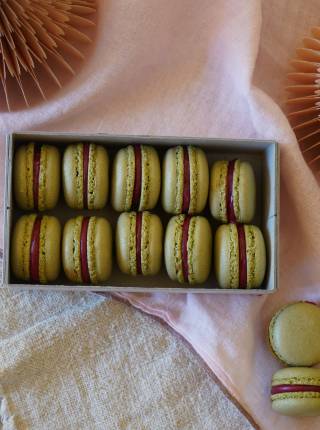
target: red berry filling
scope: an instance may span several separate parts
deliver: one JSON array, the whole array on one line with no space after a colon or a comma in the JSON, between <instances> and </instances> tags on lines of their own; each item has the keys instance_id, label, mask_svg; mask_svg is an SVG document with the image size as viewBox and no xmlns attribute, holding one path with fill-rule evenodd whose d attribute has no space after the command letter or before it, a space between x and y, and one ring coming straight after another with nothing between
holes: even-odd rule
<instances>
[{"instance_id":1,"label":"red berry filling","mask_svg":"<svg viewBox=\"0 0 320 430\"><path fill-rule=\"evenodd\" d=\"M281 385L271 386L271 395L286 393L299 392L320 392L320 386L315 385L291 384L285 384Z\"/></svg>"},{"instance_id":2,"label":"red berry filling","mask_svg":"<svg viewBox=\"0 0 320 430\"><path fill-rule=\"evenodd\" d=\"M184 168L183 179L183 197L182 212L184 213L188 213L190 205L190 166L189 153L188 149L185 145L183 148L183 164Z\"/></svg>"},{"instance_id":3,"label":"red berry filling","mask_svg":"<svg viewBox=\"0 0 320 430\"><path fill-rule=\"evenodd\" d=\"M227 176L226 187L226 195L227 217L227 221L232 223L236 223L236 216L234 211L233 196L233 181L235 165L236 160L233 160L228 162Z\"/></svg>"},{"instance_id":4,"label":"red berry filling","mask_svg":"<svg viewBox=\"0 0 320 430\"><path fill-rule=\"evenodd\" d=\"M243 289L247 287L247 266L246 245L246 239L245 235L244 226L238 223L237 228L238 235L239 257L239 288Z\"/></svg>"},{"instance_id":5,"label":"red berry filling","mask_svg":"<svg viewBox=\"0 0 320 430\"><path fill-rule=\"evenodd\" d=\"M39 264L40 242L40 232L41 226L42 216L37 216L34 223L32 231L31 239L30 252L30 278L32 282L40 283L39 282Z\"/></svg>"},{"instance_id":6,"label":"red berry filling","mask_svg":"<svg viewBox=\"0 0 320 430\"><path fill-rule=\"evenodd\" d=\"M39 190L39 181L40 171L41 151L41 146L36 144L34 146L33 167L33 192L34 208L38 210Z\"/></svg>"},{"instance_id":7,"label":"red berry filling","mask_svg":"<svg viewBox=\"0 0 320 430\"><path fill-rule=\"evenodd\" d=\"M188 264L188 241L189 229L191 218L191 216L186 216L183 223L182 230L182 265L183 277L185 282L188 282L189 269Z\"/></svg>"},{"instance_id":8,"label":"red berry filling","mask_svg":"<svg viewBox=\"0 0 320 430\"><path fill-rule=\"evenodd\" d=\"M83 202L84 208L88 208L88 179L89 171L88 173L89 165L89 160L90 144L84 142L83 147Z\"/></svg>"},{"instance_id":9,"label":"red berry filling","mask_svg":"<svg viewBox=\"0 0 320 430\"><path fill-rule=\"evenodd\" d=\"M136 258L137 272L140 276L142 273L141 252L142 230L142 216L143 216L142 212L137 212L136 217Z\"/></svg>"},{"instance_id":10,"label":"red berry filling","mask_svg":"<svg viewBox=\"0 0 320 430\"><path fill-rule=\"evenodd\" d=\"M135 145L134 147L135 163L135 174L134 185L132 201L132 208L135 210L139 210L141 194L142 182L142 160L141 145Z\"/></svg>"},{"instance_id":11,"label":"red berry filling","mask_svg":"<svg viewBox=\"0 0 320 430\"><path fill-rule=\"evenodd\" d=\"M80 240L80 253L81 273L82 281L85 283L90 283L90 277L88 265L87 252L87 243L88 229L90 218L91 217L84 217L82 222Z\"/></svg>"}]
</instances>

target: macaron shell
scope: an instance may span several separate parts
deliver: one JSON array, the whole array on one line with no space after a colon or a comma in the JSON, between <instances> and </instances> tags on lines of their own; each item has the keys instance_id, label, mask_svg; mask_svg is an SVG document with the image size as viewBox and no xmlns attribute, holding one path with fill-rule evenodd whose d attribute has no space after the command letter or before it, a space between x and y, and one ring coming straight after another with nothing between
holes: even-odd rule
<instances>
[{"instance_id":1,"label":"macaron shell","mask_svg":"<svg viewBox=\"0 0 320 430\"><path fill-rule=\"evenodd\" d=\"M112 177L111 200L111 204L116 211L125 211L130 210L132 203L135 175L135 159L133 146L129 146L121 149L117 152L113 162Z\"/></svg>"},{"instance_id":2,"label":"macaron shell","mask_svg":"<svg viewBox=\"0 0 320 430\"><path fill-rule=\"evenodd\" d=\"M315 416L320 415L320 393L316 392L292 392L290 393L282 393L274 395L271 395L272 409L281 414L289 416ZM282 369L275 373L272 379L272 386L281 385L292 385L290 384L299 385L299 384L306 385L320 385L320 369L297 367Z\"/></svg>"},{"instance_id":3,"label":"macaron shell","mask_svg":"<svg viewBox=\"0 0 320 430\"><path fill-rule=\"evenodd\" d=\"M207 219L203 217L198 216L196 217L192 217L190 222L188 240L187 247L188 245L188 262L189 272L188 279L190 284L200 284L206 281L209 275L211 269L212 253L212 234L210 225Z\"/></svg>"},{"instance_id":4,"label":"macaron shell","mask_svg":"<svg viewBox=\"0 0 320 430\"><path fill-rule=\"evenodd\" d=\"M30 143L28 144L19 146L15 153L14 157L13 170L13 179L15 200L20 208L25 210L29 210L34 208L33 196L33 167L34 147L34 143Z\"/></svg>"},{"instance_id":5,"label":"macaron shell","mask_svg":"<svg viewBox=\"0 0 320 430\"><path fill-rule=\"evenodd\" d=\"M239 288L239 261L238 238L237 228L235 224L228 224L226 225L220 225L216 231L214 245L214 258L215 272L218 284L220 288Z\"/></svg>"},{"instance_id":6,"label":"macaron shell","mask_svg":"<svg viewBox=\"0 0 320 430\"><path fill-rule=\"evenodd\" d=\"M136 237L135 233L136 229L136 220L135 211L130 213L123 213L119 216L116 229L116 252L118 265L121 271L127 274L136 275Z\"/></svg>"},{"instance_id":7,"label":"macaron shell","mask_svg":"<svg viewBox=\"0 0 320 430\"><path fill-rule=\"evenodd\" d=\"M208 197L209 183L209 170L207 158L203 150L202 149L189 146L188 149L189 153L190 167L190 194L191 196L189 213L198 213L203 211L206 205Z\"/></svg>"},{"instance_id":8,"label":"macaron shell","mask_svg":"<svg viewBox=\"0 0 320 430\"><path fill-rule=\"evenodd\" d=\"M64 195L66 202L68 206L74 209L83 209L83 152L82 150L83 146L82 142L77 144L73 144L68 146L65 151L63 157L63 170L62 174L63 178L63 185Z\"/></svg>"},{"instance_id":9,"label":"macaron shell","mask_svg":"<svg viewBox=\"0 0 320 430\"><path fill-rule=\"evenodd\" d=\"M100 145L90 144L89 155L88 178L88 209L100 209L104 208L107 202L108 197L109 183L109 159L108 154L105 148Z\"/></svg>"},{"instance_id":10,"label":"macaron shell","mask_svg":"<svg viewBox=\"0 0 320 430\"><path fill-rule=\"evenodd\" d=\"M182 228L185 217L184 215L179 215L171 218L167 226L165 234L164 250L165 260L165 264L167 272L169 276L173 281L177 281L183 284L184 280L182 266Z\"/></svg>"},{"instance_id":11,"label":"macaron shell","mask_svg":"<svg viewBox=\"0 0 320 430\"><path fill-rule=\"evenodd\" d=\"M169 213L180 213L181 211L183 200L183 150L182 146L168 149L165 154L163 161L162 188L162 205L165 211Z\"/></svg>"},{"instance_id":12,"label":"macaron shell","mask_svg":"<svg viewBox=\"0 0 320 430\"><path fill-rule=\"evenodd\" d=\"M245 225L244 228L246 240L247 271L247 288L259 288L264 280L266 269L266 249L264 239L262 233L258 227L251 225Z\"/></svg>"},{"instance_id":13,"label":"macaron shell","mask_svg":"<svg viewBox=\"0 0 320 430\"><path fill-rule=\"evenodd\" d=\"M256 202L256 186L254 173L251 164L247 162L242 161L240 162L239 183L239 189L237 194L238 198L236 203L235 201L235 206L239 205L239 216L237 216L237 221L241 223L249 223L253 220L255 212Z\"/></svg>"},{"instance_id":14,"label":"macaron shell","mask_svg":"<svg viewBox=\"0 0 320 430\"><path fill-rule=\"evenodd\" d=\"M161 268L162 259L162 255L163 247L162 249L163 237L163 229L162 224L160 219L157 215L151 214L148 212L143 212L142 223L141 254L142 265L142 269L143 275L154 275L158 273Z\"/></svg>"},{"instance_id":15,"label":"macaron shell","mask_svg":"<svg viewBox=\"0 0 320 430\"><path fill-rule=\"evenodd\" d=\"M40 281L41 283L52 282L58 278L60 271L60 264L61 259L60 255L61 241L61 225L57 218L50 216L44 216L41 221L40 240L40 250L39 263Z\"/></svg>"},{"instance_id":16,"label":"macaron shell","mask_svg":"<svg viewBox=\"0 0 320 430\"><path fill-rule=\"evenodd\" d=\"M34 222L36 218L35 213L30 215L25 215L19 218L14 227L11 242L11 266L14 276L18 279L26 281L30 281L30 251L31 239Z\"/></svg>"},{"instance_id":17,"label":"macaron shell","mask_svg":"<svg viewBox=\"0 0 320 430\"><path fill-rule=\"evenodd\" d=\"M319 338L320 328L320 310L318 306L309 303L299 302L285 306L276 313L272 319L269 326L269 337L270 345L276 357L284 363L293 366L311 366L320 362L320 342Z\"/></svg>"},{"instance_id":18,"label":"macaron shell","mask_svg":"<svg viewBox=\"0 0 320 430\"><path fill-rule=\"evenodd\" d=\"M57 148L53 146L49 145L42 145L41 148L40 169L39 178L39 183L38 206L40 211L51 209L55 207L57 203L59 198L60 188L60 154Z\"/></svg>"},{"instance_id":19,"label":"macaron shell","mask_svg":"<svg viewBox=\"0 0 320 430\"><path fill-rule=\"evenodd\" d=\"M63 233L62 246L62 258L63 266L65 274L70 281L75 282L81 283L82 281L81 271L80 252L80 243L81 229L83 217L82 216L78 216L67 221L64 227Z\"/></svg>"},{"instance_id":20,"label":"macaron shell","mask_svg":"<svg viewBox=\"0 0 320 430\"><path fill-rule=\"evenodd\" d=\"M210 209L212 216L216 219L222 222L227 222L227 214L226 195L227 183L228 161L224 160L216 161L211 168L210 177L210 191L209 195Z\"/></svg>"},{"instance_id":21,"label":"macaron shell","mask_svg":"<svg viewBox=\"0 0 320 430\"><path fill-rule=\"evenodd\" d=\"M112 233L110 224L107 219L100 217L91 217L89 222L88 231L88 238L87 242L88 250L87 254L90 277L91 281L95 284L104 282L110 277L112 269Z\"/></svg>"},{"instance_id":22,"label":"macaron shell","mask_svg":"<svg viewBox=\"0 0 320 430\"><path fill-rule=\"evenodd\" d=\"M140 203L139 207L139 211L145 211L143 210L153 209L156 205L158 201L160 192L161 180L160 161L156 150L152 146L141 145L142 161L142 182Z\"/></svg>"}]
</instances>

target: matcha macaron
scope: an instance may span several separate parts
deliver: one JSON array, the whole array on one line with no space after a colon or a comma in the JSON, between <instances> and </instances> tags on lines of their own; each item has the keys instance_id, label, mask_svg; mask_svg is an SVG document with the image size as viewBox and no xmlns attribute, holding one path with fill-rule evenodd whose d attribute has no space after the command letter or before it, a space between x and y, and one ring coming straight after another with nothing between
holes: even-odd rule
<instances>
[{"instance_id":1,"label":"matcha macaron","mask_svg":"<svg viewBox=\"0 0 320 430\"><path fill-rule=\"evenodd\" d=\"M193 216L182 214L171 218L167 226L165 237L165 263L168 274L171 279L180 283L199 284L205 282L209 275L211 267L212 243L212 234L210 225L207 219L201 216Z\"/></svg>"},{"instance_id":2,"label":"matcha macaron","mask_svg":"<svg viewBox=\"0 0 320 430\"><path fill-rule=\"evenodd\" d=\"M281 414L289 416L315 416L320 415L320 369L314 368L294 367L279 370L274 375L272 379L271 396L272 409Z\"/></svg>"},{"instance_id":3,"label":"matcha macaron","mask_svg":"<svg viewBox=\"0 0 320 430\"><path fill-rule=\"evenodd\" d=\"M276 357L282 362L291 366L311 366L320 363L320 308L315 304L308 302L292 303L281 308L273 317L269 325L269 339L271 348Z\"/></svg>"},{"instance_id":4,"label":"matcha macaron","mask_svg":"<svg viewBox=\"0 0 320 430\"><path fill-rule=\"evenodd\" d=\"M33 283L41 283L43 284L54 281L59 275L61 262L60 259L60 250L61 228L58 219L52 216L39 216L35 214L21 216L14 226L11 243L11 268L14 275L17 279Z\"/></svg>"},{"instance_id":5,"label":"matcha macaron","mask_svg":"<svg viewBox=\"0 0 320 430\"><path fill-rule=\"evenodd\" d=\"M215 272L218 283L221 288L259 288L263 281L266 269L266 252L264 238L259 228L253 225L231 224L220 225L217 230L215 236L214 250Z\"/></svg>"},{"instance_id":6,"label":"matcha macaron","mask_svg":"<svg viewBox=\"0 0 320 430\"><path fill-rule=\"evenodd\" d=\"M17 204L21 209L28 210L36 209L41 211L51 209L55 207L59 198L60 186L60 154L57 148L53 145L29 143L27 144L18 146L14 156L13 169L13 175L14 193Z\"/></svg>"},{"instance_id":7,"label":"matcha macaron","mask_svg":"<svg viewBox=\"0 0 320 430\"><path fill-rule=\"evenodd\" d=\"M117 259L120 270L124 273L132 275L154 275L158 273L161 267L162 257L162 246L163 230L161 221L158 216L147 211L142 212L124 212L119 216L116 229L116 249Z\"/></svg>"},{"instance_id":8,"label":"matcha macaron","mask_svg":"<svg viewBox=\"0 0 320 430\"><path fill-rule=\"evenodd\" d=\"M215 162L211 168L210 187L210 193L209 197L210 203L210 209L213 217L217 220L226 223L231 222L246 223L250 223L254 217L256 201L256 188L254 172L250 163L236 159L231 161L224 160Z\"/></svg>"},{"instance_id":9,"label":"matcha macaron","mask_svg":"<svg viewBox=\"0 0 320 430\"><path fill-rule=\"evenodd\" d=\"M64 195L67 205L74 209L101 209L106 205L108 197L109 183L109 159L107 151L103 146L90 143L78 143L67 146L63 156L63 166L62 170Z\"/></svg>"},{"instance_id":10,"label":"matcha macaron","mask_svg":"<svg viewBox=\"0 0 320 430\"><path fill-rule=\"evenodd\" d=\"M93 216L90 217L78 216L68 220L64 227L62 245L62 258L64 271L67 278L72 282L90 284L97 284L102 283L108 279L112 270L112 234L110 224L106 218Z\"/></svg>"},{"instance_id":11,"label":"matcha macaron","mask_svg":"<svg viewBox=\"0 0 320 430\"><path fill-rule=\"evenodd\" d=\"M132 210L141 211L153 209L157 204L160 192L161 178L160 163L157 151L151 146L138 144L134 146L130 145L118 151L113 162L111 202L114 209L119 212Z\"/></svg>"},{"instance_id":12,"label":"matcha macaron","mask_svg":"<svg viewBox=\"0 0 320 430\"><path fill-rule=\"evenodd\" d=\"M207 159L204 151L199 148L192 146L177 146L167 150L163 161L162 192L162 205L165 211L172 214L177 214L184 213L193 214L200 213L204 208L206 204L208 196L209 180L209 171Z\"/></svg>"}]
</instances>

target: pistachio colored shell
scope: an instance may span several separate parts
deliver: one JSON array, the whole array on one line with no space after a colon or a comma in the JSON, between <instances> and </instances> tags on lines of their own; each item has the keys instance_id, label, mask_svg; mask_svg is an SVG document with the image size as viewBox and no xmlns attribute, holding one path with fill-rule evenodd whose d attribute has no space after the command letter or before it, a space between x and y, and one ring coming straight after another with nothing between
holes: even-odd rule
<instances>
[{"instance_id":1,"label":"pistachio colored shell","mask_svg":"<svg viewBox=\"0 0 320 430\"><path fill-rule=\"evenodd\" d=\"M132 200L135 177L135 171L134 150L132 145L119 150L116 155L113 162L112 177L111 200L111 204L116 211L128 211L132 209ZM153 147L146 145L141 145L142 165L142 182L140 203L138 211L142 211L154 208L158 201L160 192L161 178L160 162L157 152Z\"/></svg>"},{"instance_id":2,"label":"pistachio colored shell","mask_svg":"<svg viewBox=\"0 0 320 430\"><path fill-rule=\"evenodd\" d=\"M236 165L237 173L239 176L239 182L235 181L233 183L233 191L235 211L237 222L243 223L247 223L251 222L255 214L256 198L256 186L254 173L251 164L248 162L237 160ZM209 198L210 202L210 209L213 217L219 221L223 222L227 222L227 205L226 201L227 171L228 162L225 160L214 162L211 169L210 178L210 194ZM239 196L237 201L235 196Z\"/></svg>"},{"instance_id":3,"label":"pistachio colored shell","mask_svg":"<svg viewBox=\"0 0 320 430\"><path fill-rule=\"evenodd\" d=\"M88 229L87 246L87 255L90 278L93 284L103 283L110 277L112 269L112 233L110 224L107 219L100 217L90 217ZM68 220L64 227L62 245L62 258L64 271L67 278L73 282L82 283L80 251L80 241L83 216L79 216Z\"/></svg>"},{"instance_id":4,"label":"pistachio colored shell","mask_svg":"<svg viewBox=\"0 0 320 430\"><path fill-rule=\"evenodd\" d=\"M237 228L235 224L226 224L218 227L215 235L214 250L215 272L218 284L222 288L239 288L239 249ZM247 272L247 288L259 288L263 281L266 269L266 252L264 238L259 228L252 225L245 225L244 228L246 240Z\"/></svg>"},{"instance_id":5,"label":"pistachio colored shell","mask_svg":"<svg viewBox=\"0 0 320 430\"><path fill-rule=\"evenodd\" d=\"M25 281L30 281L30 272L29 268L30 264L30 253L31 239L34 222L36 218L37 214L34 214L21 216L14 227L11 243L11 266L14 276L18 279ZM60 251L61 227L57 218L50 216L44 216L42 222L42 223L46 223L44 242L44 248L40 249L40 253L44 253L45 257L39 261L44 261L44 267L40 267L47 281L50 282L56 280L59 275L60 269Z\"/></svg>"},{"instance_id":6,"label":"pistachio colored shell","mask_svg":"<svg viewBox=\"0 0 320 430\"><path fill-rule=\"evenodd\" d=\"M143 212L142 217L142 245L145 244L145 247L142 246L142 251L141 260L146 262L145 266L142 263L143 275L154 275L158 273L161 268L162 256L162 247L163 229L161 221L157 215L147 212ZM116 229L116 250L117 260L120 270L124 273L132 275L137 275L136 266L136 212L125 213L119 216Z\"/></svg>"},{"instance_id":7,"label":"pistachio colored shell","mask_svg":"<svg viewBox=\"0 0 320 430\"><path fill-rule=\"evenodd\" d=\"M316 392L295 392L293 393L284 393L273 395L271 397L272 409L281 414L289 416L316 416L320 415L320 393ZM274 375L272 379L272 386L279 385L289 385L293 384L308 385L315 385L320 386L320 369L315 368L295 367L278 370Z\"/></svg>"},{"instance_id":8,"label":"pistachio colored shell","mask_svg":"<svg viewBox=\"0 0 320 430\"><path fill-rule=\"evenodd\" d=\"M66 149L63 156L62 169L64 197L68 206L74 209L84 209L83 194L83 143L69 145ZM92 186L92 196L88 194L88 209L101 209L106 205L108 197L109 183L109 159L107 151L102 145L90 144L88 172L88 188Z\"/></svg>"},{"instance_id":9,"label":"pistachio colored shell","mask_svg":"<svg viewBox=\"0 0 320 430\"><path fill-rule=\"evenodd\" d=\"M44 210L53 209L58 202L60 189L60 153L56 147L49 145L41 145L39 193L38 198L39 206L39 210ZM13 177L14 193L17 204L21 209L28 210L34 209L33 186L33 165L34 143L19 146L14 156L13 171Z\"/></svg>"},{"instance_id":10,"label":"pistachio colored shell","mask_svg":"<svg viewBox=\"0 0 320 430\"><path fill-rule=\"evenodd\" d=\"M206 218L199 216L195 216L190 219L188 244L188 265L190 270L188 280L189 284L200 284L205 282L210 274L212 257L212 234L210 224ZM171 218L167 226L165 237L165 263L168 275L172 280L184 283L182 272L182 230L184 215L179 215ZM190 247L190 238L192 241L192 247ZM190 229L193 223L193 230Z\"/></svg>"},{"instance_id":11,"label":"pistachio colored shell","mask_svg":"<svg viewBox=\"0 0 320 430\"><path fill-rule=\"evenodd\" d=\"M319 336L320 330L320 308L314 304L303 302L298 302L287 305L279 310L272 319L269 326L269 335L270 345L277 358L287 365L296 366L311 366L320 362L320 340Z\"/></svg>"},{"instance_id":12,"label":"pistachio colored shell","mask_svg":"<svg viewBox=\"0 0 320 430\"><path fill-rule=\"evenodd\" d=\"M181 214L183 198L183 146L167 149L163 162L162 189L162 205L165 211L172 214ZM208 198L209 180L209 171L207 159L203 149L188 146L190 165L190 193L196 200L195 202L191 200L190 207L193 207L192 213L200 213L205 207Z\"/></svg>"}]
</instances>

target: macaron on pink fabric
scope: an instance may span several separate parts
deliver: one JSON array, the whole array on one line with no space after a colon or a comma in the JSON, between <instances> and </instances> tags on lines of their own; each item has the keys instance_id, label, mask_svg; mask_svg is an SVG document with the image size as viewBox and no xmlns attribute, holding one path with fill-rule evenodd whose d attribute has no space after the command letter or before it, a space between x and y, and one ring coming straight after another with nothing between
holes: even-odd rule
<instances>
[{"instance_id":1,"label":"macaron on pink fabric","mask_svg":"<svg viewBox=\"0 0 320 430\"><path fill-rule=\"evenodd\" d=\"M261 428L301 430L320 427L320 418L297 420L279 416L272 412L269 400L270 381L273 373L279 366L269 351L266 341L267 325L273 313L284 303L303 299L317 301L320 297L320 193L314 177L302 158L294 135L280 107L284 100L285 75L289 68L288 60L313 25L319 24L319 2L315 0L265 0L261 2L257 0L142 0L135 2L128 0L100 0L97 32L91 55L75 78L51 99L30 109L0 114L1 160L4 159L5 134L10 131L29 130L69 131L238 138L276 139L281 145L281 206L280 291L273 296L265 297L154 294L150 295L121 295L145 312L159 316L188 340L230 392L241 404ZM3 190L4 177L2 173L1 186Z\"/></svg>"}]
</instances>

